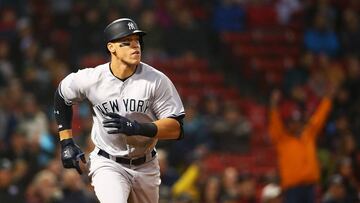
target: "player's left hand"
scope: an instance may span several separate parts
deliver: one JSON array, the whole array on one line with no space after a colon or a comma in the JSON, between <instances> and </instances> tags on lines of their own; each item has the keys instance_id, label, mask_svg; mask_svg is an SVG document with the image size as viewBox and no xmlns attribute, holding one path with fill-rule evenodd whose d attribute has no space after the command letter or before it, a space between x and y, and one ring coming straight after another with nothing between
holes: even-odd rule
<instances>
[{"instance_id":1,"label":"player's left hand","mask_svg":"<svg viewBox=\"0 0 360 203\"><path fill-rule=\"evenodd\" d=\"M114 113L106 113L105 115L111 118L107 119L106 118L103 122L103 126L108 129L107 133L112 134L117 134L121 133L125 134L129 136L134 135L139 135L139 133L141 126L138 122L134 121L130 121L130 120L118 114Z\"/></svg>"}]
</instances>

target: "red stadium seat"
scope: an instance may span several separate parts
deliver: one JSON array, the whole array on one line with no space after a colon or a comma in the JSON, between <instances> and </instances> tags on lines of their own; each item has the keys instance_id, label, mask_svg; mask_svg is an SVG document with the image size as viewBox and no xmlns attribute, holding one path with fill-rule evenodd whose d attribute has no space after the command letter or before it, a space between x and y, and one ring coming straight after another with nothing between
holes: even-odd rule
<instances>
[{"instance_id":1,"label":"red stadium seat","mask_svg":"<svg viewBox=\"0 0 360 203\"><path fill-rule=\"evenodd\" d=\"M255 5L253 6L249 6L247 7L248 25L250 28L265 27L272 26L276 26L278 25L277 14L274 8L274 6L264 5Z\"/></svg>"}]
</instances>

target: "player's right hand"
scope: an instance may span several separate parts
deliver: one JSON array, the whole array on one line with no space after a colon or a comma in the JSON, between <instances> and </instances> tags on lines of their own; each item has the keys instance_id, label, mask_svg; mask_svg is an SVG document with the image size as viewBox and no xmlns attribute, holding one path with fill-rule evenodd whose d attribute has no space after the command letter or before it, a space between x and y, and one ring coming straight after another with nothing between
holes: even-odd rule
<instances>
[{"instance_id":1,"label":"player's right hand","mask_svg":"<svg viewBox=\"0 0 360 203\"><path fill-rule=\"evenodd\" d=\"M64 168L75 168L79 174L82 174L82 170L81 170L79 165L79 161L80 159L83 163L87 163L86 162L84 154L79 147L79 146L74 143L73 139L69 138L70 139L65 139L60 141L61 147L61 157L62 163Z\"/></svg>"}]
</instances>

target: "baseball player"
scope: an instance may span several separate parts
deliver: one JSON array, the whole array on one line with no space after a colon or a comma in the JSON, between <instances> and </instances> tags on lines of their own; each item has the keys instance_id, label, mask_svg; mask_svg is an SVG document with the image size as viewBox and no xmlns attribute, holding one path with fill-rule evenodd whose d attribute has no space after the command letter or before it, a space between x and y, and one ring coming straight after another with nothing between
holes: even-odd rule
<instances>
[{"instance_id":1,"label":"baseball player","mask_svg":"<svg viewBox=\"0 0 360 203\"><path fill-rule=\"evenodd\" d=\"M81 174L80 160L85 163L84 152L73 142L71 129L72 111L71 105L86 99L92 104L93 112L93 125L91 135L95 148L89 157L89 172L96 195L101 203L123 203L127 202L144 203L157 203L159 198L160 173L155 146L159 139L181 139L183 135L183 119L185 114L182 102L172 82L163 73L140 61L144 32L140 30L133 20L126 18L122 18L114 21L105 28L104 33L108 51L112 61L93 68L88 68L70 74L61 81L55 94L54 101L55 116L58 124L61 147L61 158L64 168L74 168Z\"/></svg>"}]
</instances>

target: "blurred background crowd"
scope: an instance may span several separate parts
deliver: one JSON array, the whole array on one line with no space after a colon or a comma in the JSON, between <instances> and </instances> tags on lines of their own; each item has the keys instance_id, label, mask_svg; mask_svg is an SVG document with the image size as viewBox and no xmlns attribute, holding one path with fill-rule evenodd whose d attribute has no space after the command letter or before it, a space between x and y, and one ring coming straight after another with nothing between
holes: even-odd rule
<instances>
[{"instance_id":1,"label":"blurred background crowd","mask_svg":"<svg viewBox=\"0 0 360 203\"><path fill-rule=\"evenodd\" d=\"M360 1L356 0L118 0L0 0L0 202L53 203L69 203L73 202L92 203L97 202L87 176L79 176L75 170L63 170L59 157L57 127L52 114L53 95L59 81L71 72L87 67L93 67L108 60L102 35L104 27L113 20L122 17L129 17L135 20L141 29L146 31L143 61L161 70L172 79L182 98L186 109L185 128L185 138L181 141L162 141L158 143L158 155L161 167L162 183L160 190L160 202L188 203L197 202L206 203L281 202L277 154L268 132L268 120L269 102L274 88L282 93L279 109L285 121L297 120L300 116L306 120L315 111L320 100L329 89L335 87L331 112L317 140L317 156L321 173L320 180L316 186L316 202L359 202L360 192L360 156L358 147L360 143ZM88 155L93 146L89 136L92 120L89 105L85 102L75 106L73 129L76 141Z\"/></svg>"}]
</instances>

